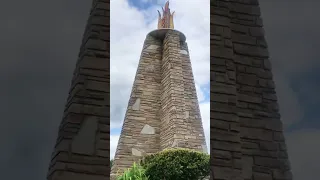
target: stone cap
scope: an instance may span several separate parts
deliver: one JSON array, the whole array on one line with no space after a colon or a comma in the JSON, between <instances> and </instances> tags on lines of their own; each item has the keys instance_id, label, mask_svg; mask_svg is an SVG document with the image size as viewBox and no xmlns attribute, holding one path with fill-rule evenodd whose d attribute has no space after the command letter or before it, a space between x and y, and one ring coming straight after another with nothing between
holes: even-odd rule
<instances>
[{"instance_id":1,"label":"stone cap","mask_svg":"<svg viewBox=\"0 0 320 180\"><path fill-rule=\"evenodd\" d=\"M185 35L181 32L177 30L168 28L161 28L163 29L158 29L150 32L150 33L147 34L150 35L158 39L164 40L162 39L164 39L166 34L169 30L173 31L178 32L180 37L180 41L185 42L186 40L186 39Z\"/></svg>"}]
</instances>

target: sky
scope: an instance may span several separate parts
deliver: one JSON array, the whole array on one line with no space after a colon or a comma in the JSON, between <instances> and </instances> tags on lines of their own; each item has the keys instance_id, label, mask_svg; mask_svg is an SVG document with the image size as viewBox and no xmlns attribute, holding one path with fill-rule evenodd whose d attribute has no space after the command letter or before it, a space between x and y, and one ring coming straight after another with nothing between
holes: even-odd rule
<instances>
[{"instance_id":1,"label":"sky","mask_svg":"<svg viewBox=\"0 0 320 180\"><path fill-rule=\"evenodd\" d=\"M110 38L110 94L111 98L110 102L111 122L110 130L111 134L110 143L110 158L113 159L117 145L123 121L139 60L145 38L148 33L157 28L158 15L157 10L161 11L161 7L165 5L166 0L112 0L110 6L111 12L110 16L111 20ZM176 29L184 33L187 39L189 51L195 82L202 119L208 150L210 146L210 61L210 13L209 0L193 1L183 1L170 1L170 6L171 12L175 11L174 23ZM123 66L124 62L127 65Z\"/></svg>"},{"instance_id":2,"label":"sky","mask_svg":"<svg viewBox=\"0 0 320 180\"><path fill-rule=\"evenodd\" d=\"M320 37L319 33L320 25L317 21L319 2L311 0L303 1L304 2L295 0L291 1L282 0L278 1L270 0L260 0L260 6L270 54L277 94L279 101L280 111L285 130L286 143L288 147L288 152L294 177L297 180L310 180L320 176L320 165L319 167L320 157L318 153L320 150L320 141L316 139L320 138L320 117L319 113L320 97L318 93L320 90L319 77L320 79L320 55L319 51L320 43L318 40Z\"/></svg>"},{"instance_id":3,"label":"sky","mask_svg":"<svg viewBox=\"0 0 320 180\"><path fill-rule=\"evenodd\" d=\"M0 151L0 171L1 179L19 180L24 179L41 180L45 179L52 150L66 100L81 41L91 4L89 0L57 0L53 1L33 0L25 1L0 1L0 50L1 54L0 69L0 112L1 116L0 137L1 146ZM320 76L319 46L320 26L318 22L320 2L312 0L301 1L293 0L260 0L262 15L268 43L282 118L285 125L285 132L289 155L295 180L313 180L320 175L319 161L320 143L317 139L320 135L319 107L320 103L319 94L320 86L317 80ZM126 27L137 27L133 29L126 29L119 38L135 32L136 39L130 39L131 46L123 52L124 58L118 59L121 63L127 61L128 65L120 67L129 73L135 71L145 35L157 26L152 24L160 7L149 8L151 3L130 2L126 9L134 9L129 12L119 12L118 21L124 20ZM176 22L181 17L181 22L177 22L175 26L186 34L193 66L201 66L194 69L194 75L198 83L198 88L203 89L203 105L208 98L206 94L206 70L201 71L202 64L197 62L207 63L206 59L197 54L202 49L197 47L197 42L192 42L193 35L200 39L209 39L200 36L206 33L193 34L192 28L196 28L191 22L200 17L194 16L186 22L182 20L190 13L196 13L198 5L191 6L185 5L175 5L173 1L171 8L176 11ZM123 85L119 84L119 94L125 102L128 98L128 92L132 86L133 76L117 74L123 77L118 81L126 81ZM118 105L119 118L112 117L112 127L121 126L123 108L121 100ZM204 113L209 110L209 105L205 108L201 108L202 118L207 119ZM116 142L117 133L116 128L111 131ZM116 53L117 45L112 45L110 49ZM116 13L112 4L111 14ZM120 4L125 0L116 0ZM181 30L184 25L189 28ZM206 8L201 13L205 15ZM131 60L129 54L134 54ZM177 3L184 0L175 0ZM144 16L150 12L150 16Z\"/></svg>"}]
</instances>

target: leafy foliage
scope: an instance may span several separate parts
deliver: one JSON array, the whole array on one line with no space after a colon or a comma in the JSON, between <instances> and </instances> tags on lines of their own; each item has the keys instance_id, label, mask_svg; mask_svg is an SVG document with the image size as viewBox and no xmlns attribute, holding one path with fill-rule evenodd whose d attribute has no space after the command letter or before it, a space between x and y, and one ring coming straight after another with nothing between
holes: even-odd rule
<instances>
[{"instance_id":1,"label":"leafy foliage","mask_svg":"<svg viewBox=\"0 0 320 180\"><path fill-rule=\"evenodd\" d=\"M148 178L145 173L145 171L141 166L136 164L135 162L132 167L133 168L131 168L126 171L121 175L117 177L117 180L148 180Z\"/></svg>"},{"instance_id":2,"label":"leafy foliage","mask_svg":"<svg viewBox=\"0 0 320 180\"><path fill-rule=\"evenodd\" d=\"M155 180L195 180L202 179L210 175L210 163L209 165L210 156L207 154L187 149L168 149L161 152L147 156L141 161L141 165L146 169L145 173L150 179Z\"/></svg>"}]
</instances>

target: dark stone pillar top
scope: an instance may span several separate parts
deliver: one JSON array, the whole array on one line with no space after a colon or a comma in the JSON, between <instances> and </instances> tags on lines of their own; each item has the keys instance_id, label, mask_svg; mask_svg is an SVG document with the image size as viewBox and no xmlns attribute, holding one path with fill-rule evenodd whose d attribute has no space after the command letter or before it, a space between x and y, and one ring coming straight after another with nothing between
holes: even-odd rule
<instances>
[{"instance_id":1,"label":"dark stone pillar top","mask_svg":"<svg viewBox=\"0 0 320 180\"><path fill-rule=\"evenodd\" d=\"M185 42L186 40L186 39L185 35L181 32L177 30L168 28L162 28L164 29L160 29L154 30L149 33L148 33L147 37L148 36L150 35L158 39L164 40L162 39L164 39L167 32L171 30L171 31L175 31L175 32L179 33L180 39L181 42Z\"/></svg>"}]
</instances>

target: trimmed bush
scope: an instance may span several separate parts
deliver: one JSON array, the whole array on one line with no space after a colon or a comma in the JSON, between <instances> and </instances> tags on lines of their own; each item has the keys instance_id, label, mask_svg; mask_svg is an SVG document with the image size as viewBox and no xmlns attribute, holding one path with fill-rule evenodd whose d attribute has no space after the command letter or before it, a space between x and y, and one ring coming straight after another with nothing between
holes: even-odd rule
<instances>
[{"instance_id":1,"label":"trimmed bush","mask_svg":"<svg viewBox=\"0 0 320 180\"><path fill-rule=\"evenodd\" d=\"M131 168L127 170L121 175L117 177L117 180L148 180L148 178L145 173L145 170L141 166L136 164L135 162L132 167L133 168Z\"/></svg>"},{"instance_id":2,"label":"trimmed bush","mask_svg":"<svg viewBox=\"0 0 320 180\"><path fill-rule=\"evenodd\" d=\"M210 163L209 165L210 155L200 152L187 149L168 149L161 152L154 154L146 156L141 162L141 166L145 168L145 172L149 179L156 180L197 180L202 179L210 175L210 170Z\"/></svg>"}]
</instances>

